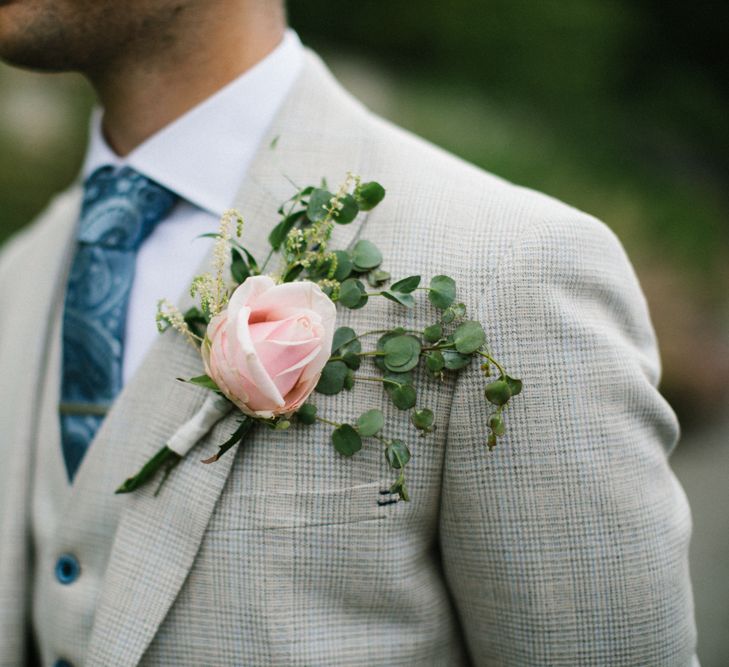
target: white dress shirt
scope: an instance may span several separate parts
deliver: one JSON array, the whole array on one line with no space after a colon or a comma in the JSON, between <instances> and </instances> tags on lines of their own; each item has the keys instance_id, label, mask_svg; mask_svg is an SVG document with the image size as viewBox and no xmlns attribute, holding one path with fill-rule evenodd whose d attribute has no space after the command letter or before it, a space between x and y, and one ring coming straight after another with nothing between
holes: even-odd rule
<instances>
[{"instance_id":1,"label":"white dress shirt","mask_svg":"<svg viewBox=\"0 0 729 667\"><path fill-rule=\"evenodd\" d=\"M101 110L97 109L92 113L89 144L82 172L84 179L102 165L129 166L177 194L181 198L168 217L158 224L138 252L135 277L130 296L124 345L123 382L127 383L158 334L155 319L158 299L167 297L173 302L188 289L194 274L210 248L211 239L197 239L201 234L217 231L220 217L232 204L256 150L303 65L303 48L295 32L288 29L281 43L266 58L148 139L123 158L116 155L103 138L101 130Z\"/></svg>"}]
</instances>

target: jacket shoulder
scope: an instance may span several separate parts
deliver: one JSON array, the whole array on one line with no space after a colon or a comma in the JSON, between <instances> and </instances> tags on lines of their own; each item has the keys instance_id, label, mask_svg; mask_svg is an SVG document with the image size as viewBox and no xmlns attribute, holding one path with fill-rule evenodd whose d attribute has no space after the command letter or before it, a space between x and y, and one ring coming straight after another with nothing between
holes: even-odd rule
<instances>
[{"instance_id":1,"label":"jacket shoulder","mask_svg":"<svg viewBox=\"0 0 729 667\"><path fill-rule=\"evenodd\" d=\"M426 216L432 219L435 209L448 219L449 226L465 234L483 234L500 230L512 237L517 237L543 225L580 225L599 234L612 233L604 223L593 216L549 195L511 182L464 160L418 136L368 111L363 122L372 173L362 175L380 180L385 187L407 204L406 217L421 220Z\"/></svg>"}]
</instances>

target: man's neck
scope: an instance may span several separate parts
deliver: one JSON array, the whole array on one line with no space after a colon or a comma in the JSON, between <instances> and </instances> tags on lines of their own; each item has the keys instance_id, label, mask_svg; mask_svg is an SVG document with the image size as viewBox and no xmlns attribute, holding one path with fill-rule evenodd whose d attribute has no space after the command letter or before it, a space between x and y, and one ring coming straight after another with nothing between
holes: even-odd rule
<instances>
[{"instance_id":1,"label":"man's neck","mask_svg":"<svg viewBox=\"0 0 729 667\"><path fill-rule=\"evenodd\" d=\"M119 156L124 156L148 138L250 68L275 49L283 37L285 26L282 16L241 16L241 21L231 23L229 15L224 21L209 16L198 17L194 26L180 26L173 40L157 53L141 57L131 54L98 72L89 75L104 110L102 127L107 142Z\"/></svg>"}]
</instances>

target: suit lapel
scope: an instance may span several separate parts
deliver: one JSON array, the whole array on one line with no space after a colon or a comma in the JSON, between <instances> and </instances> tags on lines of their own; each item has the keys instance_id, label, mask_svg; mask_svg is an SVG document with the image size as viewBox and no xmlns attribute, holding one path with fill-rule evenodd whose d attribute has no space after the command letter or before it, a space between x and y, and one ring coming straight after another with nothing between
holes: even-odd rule
<instances>
[{"instance_id":1,"label":"suit lapel","mask_svg":"<svg viewBox=\"0 0 729 667\"><path fill-rule=\"evenodd\" d=\"M151 456L202 404L207 392L173 380L201 373L200 354L170 330L158 340L138 372L119 397L80 468L69 511L84 516L90 501L122 503L120 523L113 543L96 612L87 658L87 665L137 665L178 594L193 563L215 505L228 477L235 455L235 449L212 466L199 464L203 454L209 454L236 427L234 417L225 418L212 430L204 444L193 450L177 467L158 497L153 496L154 488L145 488L128 497L111 496L114 486ZM362 137L353 125L350 107L357 104L341 91L317 57L308 52L307 63L269 131L234 203L245 219L243 243L262 261L267 251L267 236L276 221L276 208L294 192L290 180L300 185L315 183L324 176L334 189L350 170L360 169ZM332 245L340 249L353 242L362 226L360 222L335 229ZM75 521L79 531L94 533L93 517Z\"/></svg>"}]
</instances>

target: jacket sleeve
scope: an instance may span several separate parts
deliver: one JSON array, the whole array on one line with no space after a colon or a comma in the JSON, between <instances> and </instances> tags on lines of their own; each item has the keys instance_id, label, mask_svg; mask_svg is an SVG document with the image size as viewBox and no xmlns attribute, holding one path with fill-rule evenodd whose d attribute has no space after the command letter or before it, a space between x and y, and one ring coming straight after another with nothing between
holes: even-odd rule
<instances>
[{"instance_id":1,"label":"jacket sleeve","mask_svg":"<svg viewBox=\"0 0 729 667\"><path fill-rule=\"evenodd\" d=\"M573 220L534 223L511 247L492 274L481 278L475 317L485 324L491 351L511 376L523 379L523 393L513 398L504 413L507 431L491 454L486 447L488 407L483 398L484 379L476 366L460 378L451 413L445 458L439 533L443 567L474 665L652 665L687 667L695 664L695 631L688 561L691 518L686 498L667 461L680 433L676 416L657 389L661 368L656 339L638 280L619 240L602 222L575 214Z\"/></svg>"}]
</instances>

